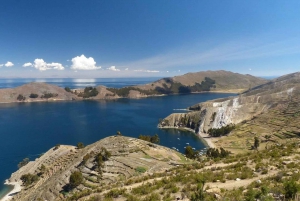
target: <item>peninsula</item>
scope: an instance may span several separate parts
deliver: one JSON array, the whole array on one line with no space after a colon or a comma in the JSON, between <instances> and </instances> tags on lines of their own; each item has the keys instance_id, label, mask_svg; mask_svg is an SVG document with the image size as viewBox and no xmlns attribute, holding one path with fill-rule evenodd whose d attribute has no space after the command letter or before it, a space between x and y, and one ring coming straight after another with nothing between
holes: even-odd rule
<instances>
[{"instance_id":1,"label":"peninsula","mask_svg":"<svg viewBox=\"0 0 300 201\"><path fill-rule=\"evenodd\" d=\"M181 76L177 76L170 78L164 78L149 84L125 87L119 89L117 88L108 88L104 86L88 87L79 89L61 88L57 86L44 83L29 83L22 86L11 89L0 89L0 103L23 102L35 102L58 101L78 100L89 99L97 100L102 99L133 98L140 98L152 96L158 96L172 94L185 93L214 92L239 93L249 89L249 88L266 83L267 81L263 79L249 75L244 75L227 71L204 71L206 72L189 73Z\"/></svg>"}]
</instances>

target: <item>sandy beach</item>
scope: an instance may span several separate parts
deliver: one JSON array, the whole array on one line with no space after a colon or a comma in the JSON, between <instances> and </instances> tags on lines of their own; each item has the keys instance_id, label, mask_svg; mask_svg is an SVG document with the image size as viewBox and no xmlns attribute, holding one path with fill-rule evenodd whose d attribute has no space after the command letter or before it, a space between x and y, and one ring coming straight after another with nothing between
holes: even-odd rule
<instances>
[{"instance_id":1,"label":"sandy beach","mask_svg":"<svg viewBox=\"0 0 300 201\"><path fill-rule=\"evenodd\" d=\"M21 188L21 183L19 182L8 182L8 180L6 180L5 183L7 185L13 185L14 187L12 191L11 191L0 200L3 201L8 201L12 199L10 198L14 197L12 196L19 192L21 191L22 187Z\"/></svg>"},{"instance_id":2,"label":"sandy beach","mask_svg":"<svg viewBox=\"0 0 300 201\"><path fill-rule=\"evenodd\" d=\"M215 144L213 143L212 138L207 134L203 133L199 133L197 134L204 142L205 140L205 142L207 145L208 146L211 148L216 148Z\"/></svg>"}]
</instances>

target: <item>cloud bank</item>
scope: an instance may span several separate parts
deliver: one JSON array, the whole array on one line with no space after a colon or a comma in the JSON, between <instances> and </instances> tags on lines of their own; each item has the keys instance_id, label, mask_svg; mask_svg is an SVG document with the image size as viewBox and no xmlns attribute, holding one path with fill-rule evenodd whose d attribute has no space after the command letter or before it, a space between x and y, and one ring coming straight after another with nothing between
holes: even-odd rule
<instances>
[{"instance_id":1,"label":"cloud bank","mask_svg":"<svg viewBox=\"0 0 300 201\"><path fill-rule=\"evenodd\" d=\"M77 56L71 59L72 63L71 69L76 70L94 70L101 69L101 66L97 67L96 64L96 63L92 57L90 57L88 58L83 55L79 56Z\"/></svg>"}]
</instances>

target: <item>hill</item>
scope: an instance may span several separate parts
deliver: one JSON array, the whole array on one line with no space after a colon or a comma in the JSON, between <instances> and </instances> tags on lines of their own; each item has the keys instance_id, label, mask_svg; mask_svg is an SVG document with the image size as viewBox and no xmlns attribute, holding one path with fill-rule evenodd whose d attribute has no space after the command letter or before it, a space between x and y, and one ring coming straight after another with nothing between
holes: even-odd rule
<instances>
[{"instance_id":1,"label":"hill","mask_svg":"<svg viewBox=\"0 0 300 201\"><path fill-rule=\"evenodd\" d=\"M203 136L210 137L219 137L210 139L215 142L216 146L221 146L235 152L240 152L250 149L253 144L253 140L255 136L266 142L282 142L283 140L300 136L300 128L298 124L300 116L300 107L299 103L300 97L300 72L280 77L262 85L253 88L235 97L214 100L194 105L189 108L192 111L186 114L172 114L164 119L159 126L164 127L185 127L193 129L197 133ZM233 130L228 135L221 130L230 125L235 125ZM270 136L272 140L266 140L265 136Z\"/></svg>"},{"instance_id":2,"label":"hill","mask_svg":"<svg viewBox=\"0 0 300 201\"><path fill-rule=\"evenodd\" d=\"M238 93L243 92L253 87L258 86L262 84L267 83L267 80L249 75L244 75L227 71L220 70L222 71L206 71L193 73L189 73L184 75L167 78L164 78L154 82L148 84L129 87L125 87L120 89L107 88L112 92L122 97L132 97L132 93L138 94L140 97L152 95L168 94L185 93L191 93L207 91L219 92Z\"/></svg>"},{"instance_id":3,"label":"hill","mask_svg":"<svg viewBox=\"0 0 300 201\"><path fill-rule=\"evenodd\" d=\"M164 78L149 84L126 87L120 89L114 88L108 88L104 86L90 87L75 89L70 89L66 90L57 86L44 83L38 83L34 82L26 84L22 86L10 89L0 89L0 103L23 102L57 101L70 100L95 99L106 99L129 98L139 98L181 93L190 93L207 91L230 92L236 93L246 91L252 86L257 86L268 82L266 80L249 75L243 75L226 71L205 71L207 72L189 73L184 75L171 78Z\"/></svg>"}]
</instances>

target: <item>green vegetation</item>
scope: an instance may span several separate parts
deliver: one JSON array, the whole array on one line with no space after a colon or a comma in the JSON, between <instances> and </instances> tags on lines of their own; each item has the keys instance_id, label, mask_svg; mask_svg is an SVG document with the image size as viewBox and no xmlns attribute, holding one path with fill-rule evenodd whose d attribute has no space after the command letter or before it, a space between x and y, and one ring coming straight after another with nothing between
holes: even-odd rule
<instances>
[{"instance_id":1,"label":"green vegetation","mask_svg":"<svg viewBox=\"0 0 300 201\"><path fill-rule=\"evenodd\" d=\"M130 90L133 90L138 91L143 94L148 95L152 95L157 94L157 92L153 90L143 90L138 88L132 87L125 87L123 88L107 88L107 90L108 90L119 96L124 97L128 97Z\"/></svg>"},{"instance_id":2,"label":"green vegetation","mask_svg":"<svg viewBox=\"0 0 300 201\"><path fill-rule=\"evenodd\" d=\"M31 98L38 98L38 94L31 93L29 96Z\"/></svg>"},{"instance_id":3,"label":"green vegetation","mask_svg":"<svg viewBox=\"0 0 300 201\"><path fill-rule=\"evenodd\" d=\"M208 134L213 137L218 137L223 136L229 134L234 128L235 130L235 125L231 124L229 125L227 125L220 128L211 128L208 130Z\"/></svg>"},{"instance_id":4,"label":"green vegetation","mask_svg":"<svg viewBox=\"0 0 300 201\"><path fill-rule=\"evenodd\" d=\"M18 101L23 101L27 98L23 96L24 95L19 94L17 98Z\"/></svg>"},{"instance_id":5,"label":"green vegetation","mask_svg":"<svg viewBox=\"0 0 300 201\"><path fill-rule=\"evenodd\" d=\"M258 137L254 137L254 147L253 145L254 149L258 149L259 145L260 145L260 141Z\"/></svg>"},{"instance_id":6,"label":"green vegetation","mask_svg":"<svg viewBox=\"0 0 300 201\"><path fill-rule=\"evenodd\" d=\"M80 171L76 171L74 172L70 175L69 182L69 188L71 189L75 188L80 185L83 181L83 177L81 172Z\"/></svg>"},{"instance_id":7,"label":"green vegetation","mask_svg":"<svg viewBox=\"0 0 300 201\"><path fill-rule=\"evenodd\" d=\"M65 91L72 93L71 89L68 87L63 88L65 89Z\"/></svg>"},{"instance_id":8,"label":"green vegetation","mask_svg":"<svg viewBox=\"0 0 300 201\"><path fill-rule=\"evenodd\" d=\"M148 170L144 167L138 167L134 169L136 170L135 171L139 173L144 173Z\"/></svg>"},{"instance_id":9,"label":"green vegetation","mask_svg":"<svg viewBox=\"0 0 300 201\"><path fill-rule=\"evenodd\" d=\"M90 87L85 87L84 92L80 92L78 95L79 97L88 98L97 96L99 92L98 92L96 88Z\"/></svg>"},{"instance_id":10,"label":"green vegetation","mask_svg":"<svg viewBox=\"0 0 300 201\"><path fill-rule=\"evenodd\" d=\"M207 157L216 158L227 158L225 157L229 156L230 152L228 151L227 151L221 147L220 150L216 148L209 148L206 153Z\"/></svg>"},{"instance_id":11,"label":"green vegetation","mask_svg":"<svg viewBox=\"0 0 300 201\"><path fill-rule=\"evenodd\" d=\"M210 91L210 89L215 87L215 80L210 79L212 78L205 77L205 80L200 83L195 83L195 85L191 86L187 86L180 84L182 83L175 82L170 78L164 78L165 82L169 84L170 86L169 88L166 83L165 85L164 83L163 87L156 87L155 90L157 92L160 94L164 94L183 93L199 92L204 91Z\"/></svg>"},{"instance_id":12,"label":"green vegetation","mask_svg":"<svg viewBox=\"0 0 300 201\"><path fill-rule=\"evenodd\" d=\"M187 86L180 84L182 83L175 82L170 78L164 78L164 80L167 84L163 83L163 87L157 87L153 90L154 89L148 90L144 90L134 87L126 87L118 89L116 88L106 88L110 91L119 96L124 97L128 97L130 90L133 90L138 91L142 94L149 95L163 94L186 93L197 92L206 91L210 91L211 88L215 88L215 81L205 76L205 80L200 83L196 83L195 85L191 86Z\"/></svg>"},{"instance_id":13,"label":"green vegetation","mask_svg":"<svg viewBox=\"0 0 300 201\"><path fill-rule=\"evenodd\" d=\"M20 168L24 166L29 163L29 158L25 158L20 162L18 164L18 168Z\"/></svg>"},{"instance_id":14,"label":"green vegetation","mask_svg":"<svg viewBox=\"0 0 300 201\"><path fill-rule=\"evenodd\" d=\"M155 136L145 135L141 135L137 138L139 139L153 143L159 144L160 140L159 136L158 135L158 134L153 135Z\"/></svg>"},{"instance_id":15,"label":"green vegetation","mask_svg":"<svg viewBox=\"0 0 300 201\"><path fill-rule=\"evenodd\" d=\"M77 148L80 149L84 148L85 147L83 143L82 142L78 142L77 144Z\"/></svg>"},{"instance_id":16,"label":"green vegetation","mask_svg":"<svg viewBox=\"0 0 300 201\"><path fill-rule=\"evenodd\" d=\"M199 154L199 152L198 151L194 151L192 147L191 146L187 146L185 149L185 153L186 157L192 159L196 159Z\"/></svg>"},{"instance_id":17,"label":"green vegetation","mask_svg":"<svg viewBox=\"0 0 300 201\"><path fill-rule=\"evenodd\" d=\"M40 97L43 98L47 99L50 98L57 97L58 95L59 94L51 93L45 93Z\"/></svg>"},{"instance_id":18,"label":"green vegetation","mask_svg":"<svg viewBox=\"0 0 300 201\"><path fill-rule=\"evenodd\" d=\"M38 180L40 178L36 175L35 175L28 173L30 174L25 174L20 177L21 181L22 179L23 185L28 186L32 184Z\"/></svg>"}]
</instances>

